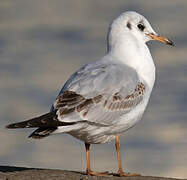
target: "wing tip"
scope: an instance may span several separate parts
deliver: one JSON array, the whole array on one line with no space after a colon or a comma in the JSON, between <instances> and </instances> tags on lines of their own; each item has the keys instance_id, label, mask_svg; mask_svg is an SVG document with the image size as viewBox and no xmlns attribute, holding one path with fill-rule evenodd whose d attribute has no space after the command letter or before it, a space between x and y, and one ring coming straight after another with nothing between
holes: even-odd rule
<instances>
[{"instance_id":1,"label":"wing tip","mask_svg":"<svg viewBox=\"0 0 187 180\"><path fill-rule=\"evenodd\" d=\"M15 124L8 124L10 125L6 125L5 128L10 129L14 129L15 127L16 129Z\"/></svg>"},{"instance_id":2,"label":"wing tip","mask_svg":"<svg viewBox=\"0 0 187 180\"><path fill-rule=\"evenodd\" d=\"M6 125L5 128L10 129L22 128L26 128L28 126L24 125L23 127L22 121L21 123L14 123Z\"/></svg>"}]
</instances>

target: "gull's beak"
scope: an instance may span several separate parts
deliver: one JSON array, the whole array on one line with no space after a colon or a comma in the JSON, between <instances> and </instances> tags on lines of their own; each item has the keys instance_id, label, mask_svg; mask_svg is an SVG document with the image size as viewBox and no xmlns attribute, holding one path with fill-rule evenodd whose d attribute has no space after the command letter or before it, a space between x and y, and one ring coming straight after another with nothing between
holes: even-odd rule
<instances>
[{"instance_id":1,"label":"gull's beak","mask_svg":"<svg viewBox=\"0 0 187 180\"><path fill-rule=\"evenodd\" d=\"M146 34L154 40L159 41L165 44L169 45L174 46L174 43L170 40L169 39L162 36L156 35L152 33L148 34Z\"/></svg>"}]
</instances>

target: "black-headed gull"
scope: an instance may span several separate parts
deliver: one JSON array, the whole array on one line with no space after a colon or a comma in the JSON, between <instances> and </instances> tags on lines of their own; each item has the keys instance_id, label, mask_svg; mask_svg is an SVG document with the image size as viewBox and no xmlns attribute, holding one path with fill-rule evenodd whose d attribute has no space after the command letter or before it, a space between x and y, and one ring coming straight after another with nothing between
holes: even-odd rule
<instances>
[{"instance_id":1,"label":"black-headed gull","mask_svg":"<svg viewBox=\"0 0 187 180\"><path fill-rule=\"evenodd\" d=\"M38 128L28 137L37 138L43 138L52 134L61 133L67 133L85 142L87 163L87 174L92 175L105 175L102 173L91 171L90 164L90 155L89 150L91 144L107 143L114 139L116 140L116 147L119 169L117 174L120 176L132 176L137 174L124 173L122 169L120 154L120 146L119 135L134 126L142 117L148 103L155 80L155 66L151 55L146 43L151 40L156 40L169 45L173 45L172 41L162 36L157 35L147 20L141 15L135 12L129 11L122 14L113 21L109 28L107 38L107 54L98 61L85 65L72 75L63 87L52 107L50 112L41 116L22 122L8 125L7 128Z\"/></svg>"}]
</instances>

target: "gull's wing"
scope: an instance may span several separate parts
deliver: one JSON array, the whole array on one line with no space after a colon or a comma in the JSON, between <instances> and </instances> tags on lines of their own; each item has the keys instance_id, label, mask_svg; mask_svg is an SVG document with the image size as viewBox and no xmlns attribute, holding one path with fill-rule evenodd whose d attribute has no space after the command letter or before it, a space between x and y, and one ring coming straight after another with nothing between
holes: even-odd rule
<instances>
[{"instance_id":1,"label":"gull's wing","mask_svg":"<svg viewBox=\"0 0 187 180\"><path fill-rule=\"evenodd\" d=\"M33 118L29 120L8 125L7 128L28 128L39 127L28 137L37 138L41 138L45 137L49 135L58 129L58 127L64 127L61 132L66 132L71 131L78 127L78 128L82 127L86 124L99 127L107 127L112 125L116 123L121 115L127 114L134 108L143 101L143 98L146 92L147 88L146 84L139 79L137 74L135 70L122 64L106 63L100 62L87 65L82 68L71 76L62 89L53 106L50 112L41 116Z\"/></svg>"},{"instance_id":2,"label":"gull's wing","mask_svg":"<svg viewBox=\"0 0 187 180\"><path fill-rule=\"evenodd\" d=\"M94 64L89 64L85 66L75 73L66 83L62 89L54 104L54 109L57 110L57 115L59 120L65 122L73 122L82 121L90 123L95 123L95 125L105 126L111 125L116 121L118 117L129 112L142 101L146 89L146 85L142 82L140 80L135 70L129 67L122 64L106 63L96 63Z\"/></svg>"}]
</instances>

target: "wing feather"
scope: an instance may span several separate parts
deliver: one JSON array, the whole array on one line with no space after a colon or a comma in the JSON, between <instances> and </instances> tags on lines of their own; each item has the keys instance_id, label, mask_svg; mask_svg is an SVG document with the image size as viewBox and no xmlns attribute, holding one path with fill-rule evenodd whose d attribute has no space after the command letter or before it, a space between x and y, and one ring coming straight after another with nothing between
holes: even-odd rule
<instances>
[{"instance_id":1,"label":"wing feather","mask_svg":"<svg viewBox=\"0 0 187 180\"><path fill-rule=\"evenodd\" d=\"M59 120L65 122L81 122L84 120L91 123L97 123L105 126L110 125L122 115L128 113L135 107L142 102L146 89L146 84L140 80L135 70L123 64L105 63L101 61L98 63L90 64L86 65L78 71L71 76L71 77L65 84L56 100L52 109L57 109L57 115Z\"/></svg>"},{"instance_id":2,"label":"wing feather","mask_svg":"<svg viewBox=\"0 0 187 180\"><path fill-rule=\"evenodd\" d=\"M121 115L129 112L130 111L142 101L145 91L145 87L143 83L139 83L141 84L138 84L133 92L125 97L124 98L121 94L117 96L118 92L113 95L112 97L108 97L105 95L99 95L95 97L87 99L85 98L81 95L71 91L65 91L58 99L57 97L55 109L57 109L57 114L59 119L64 122L68 121L73 122L83 122L82 120L86 120L84 122L91 123L97 125L103 126L112 125L112 121ZM70 97L69 99L63 99L64 94L68 94L68 93L75 96L74 98Z\"/></svg>"}]
</instances>

